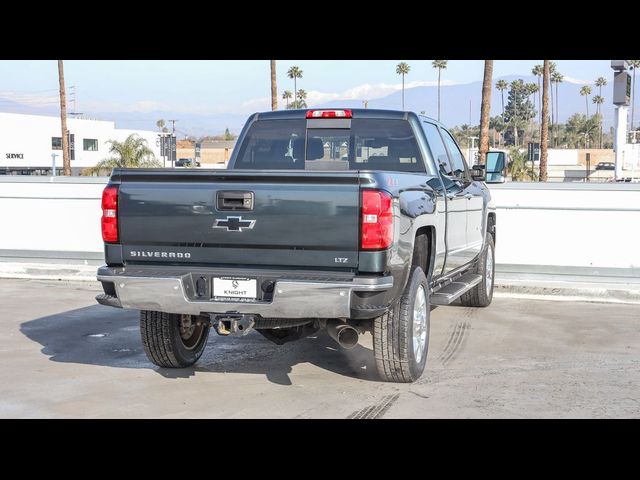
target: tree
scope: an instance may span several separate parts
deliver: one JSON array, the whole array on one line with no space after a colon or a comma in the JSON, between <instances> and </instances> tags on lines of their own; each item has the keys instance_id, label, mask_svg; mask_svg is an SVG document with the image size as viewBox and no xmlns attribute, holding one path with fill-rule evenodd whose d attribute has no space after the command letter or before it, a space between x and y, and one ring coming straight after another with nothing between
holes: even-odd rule
<instances>
[{"instance_id":1,"label":"tree","mask_svg":"<svg viewBox=\"0 0 640 480\"><path fill-rule=\"evenodd\" d=\"M305 90L301 89L297 91L296 107L294 108L307 108L306 100L307 96L307 94Z\"/></svg>"},{"instance_id":2,"label":"tree","mask_svg":"<svg viewBox=\"0 0 640 480\"><path fill-rule=\"evenodd\" d=\"M236 135L232 134L229 129L228 126L225 130L223 137L223 140L227 141L231 141L235 139L236 137Z\"/></svg>"},{"instance_id":3,"label":"tree","mask_svg":"<svg viewBox=\"0 0 640 480\"><path fill-rule=\"evenodd\" d=\"M600 115L600 111L601 107L600 107L604 102L604 98L600 95L596 95L592 98L592 102L596 105L596 115ZM599 129L599 148L602 148L602 124L600 124Z\"/></svg>"},{"instance_id":4,"label":"tree","mask_svg":"<svg viewBox=\"0 0 640 480\"><path fill-rule=\"evenodd\" d=\"M165 131L166 121L163 119L161 119L156 122L156 126L158 127L160 132L164 132Z\"/></svg>"},{"instance_id":5,"label":"tree","mask_svg":"<svg viewBox=\"0 0 640 480\"><path fill-rule=\"evenodd\" d=\"M270 67L271 81L270 79L271 87L271 103L272 111L277 110L277 100L278 102L277 93L276 64L276 60L270 60Z\"/></svg>"},{"instance_id":6,"label":"tree","mask_svg":"<svg viewBox=\"0 0 640 480\"><path fill-rule=\"evenodd\" d=\"M525 85L525 91L528 97L529 96L533 95L533 100L532 104L535 109L535 94L539 92L539 88L537 84L533 83L528 83L526 84ZM535 118L535 112L534 115L529 121L530 125L532 123L534 118ZM533 133L530 135L533 137Z\"/></svg>"},{"instance_id":7,"label":"tree","mask_svg":"<svg viewBox=\"0 0 640 480\"><path fill-rule=\"evenodd\" d=\"M509 86L506 80L499 80L498 82L497 80L495 87L499 90L501 94L502 106L502 117L504 123L505 113L504 96L504 92L508 87Z\"/></svg>"},{"instance_id":8,"label":"tree","mask_svg":"<svg viewBox=\"0 0 640 480\"><path fill-rule=\"evenodd\" d=\"M110 140L105 143L110 144L109 152L112 156L101 161L94 167L86 169L83 173L92 174L108 173L114 168L158 168L162 165L157 161L153 152L147 145L147 140L136 134L131 134L122 142Z\"/></svg>"},{"instance_id":9,"label":"tree","mask_svg":"<svg viewBox=\"0 0 640 480\"><path fill-rule=\"evenodd\" d=\"M554 131L556 131L559 123L559 94L558 89L559 83L562 83L564 78L562 74L555 70L555 62L554 65L554 70L551 74L551 80L555 85L555 121L552 122L554 126ZM558 146L557 145L558 136L556 134L554 137L554 145Z\"/></svg>"},{"instance_id":10,"label":"tree","mask_svg":"<svg viewBox=\"0 0 640 480\"><path fill-rule=\"evenodd\" d=\"M505 128L504 119L499 115L490 118L489 128L495 131L498 135L499 145L502 145L502 133ZM495 140L494 145L495 147Z\"/></svg>"},{"instance_id":11,"label":"tree","mask_svg":"<svg viewBox=\"0 0 640 480\"><path fill-rule=\"evenodd\" d=\"M533 105L528 98L525 85L523 79L518 79L511 82L508 97L508 102L505 111L505 122L511 130L505 133L505 140L516 146L519 144L518 140L520 136L520 132L524 133L524 129L530 120L536 113Z\"/></svg>"},{"instance_id":12,"label":"tree","mask_svg":"<svg viewBox=\"0 0 640 480\"><path fill-rule=\"evenodd\" d=\"M482 93L480 127L478 161L479 164L486 165L486 154L489 150L489 134L490 112L490 108L492 84L493 60L484 60L484 72Z\"/></svg>"},{"instance_id":13,"label":"tree","mask_svg":"<svg viewBox=\"0 0 640 480\"><path fill-rule=\"evenodd\" d=\"M600 112L600 105L604 103L604 99L603 97L599 95L594 95L596 96L592 97L592 103L596 105L596 114L599 114Z\"/></svg>"},{"instance_id":14,"label":"tree","mask_svg":"<svg viewBox=\"0 0 640 480\"><path fill-rule=\"evenodd\" d=\"M589 96L592 92L591 87L587 85L584 85L580 90L580 94L581 96L585 96L586 110L586 116L589 117L588 100Z\"/></svg>"},{"instance_id":15,"label":"tree","mask_svg":"<svg viewBox=\"0 0 640 480\"><path fill-rule=\"evenodd\" d=\"M298 95L297 94L297 80L298 78L302 78L303 74L303 71L297 66L293 66L291 67L290 67L287 73L288 77L294 80L294 99L296 99Z\"/></svg>"},{"instance_id":16,"label":"tree","mask_svg":"<svg viewBox=\"0 0 640 480\"><path fill-rule=\"evenodd\" d=\"M538 97L539 124L541 121L541 117L542 113L541 104L541 94L542 96L541 80L544 70L543 65L535 65L532 70L532 74L537 77Z\"/></svg>"},{"instance_id":17,"label":"tree","mask_svg":"<svg viewBox=\"0 0 640 480\"><path fill-rule=\"evenodd\" d=\"M437 118L440 122L440 115L441 95L441 87L440 89L441 81L441 71L447 68L448 60L434 60L432 63L432 67L438 69L438 116Z\"/></svg>"},{"instance_id":18,"label":"tree","mask_svg":"<svg viewBox=\"0 0 640 480\"><path fill-rule=\"evenodd\" d=\"M634 121L635 99L635 85L636 69L640 67L640 60L628 60L629 65L633 68L633 76L631 102L631 121L630 128L633 132L634 128Z\"/></svg>"},{"instance_id":19,"label":"tree","mask_svg":"<svg viewBox=\"0 0 640 480\"><path fill-rule=\"evenodd\" d=\"M587 149L591 143L595 139L599 131L601 121L601 117L598 113L591 117L587 117L582 114L577 113L568 118L566 126L564 140L569 147L580 148L581 144Z\"/></svg>"},{"instance_id":20,"label":"tree","mask_svg":"<svg viewBox=\"0 0 640 480\"><path fill-rule=\"evenodd\" d=\"M602 87L607 85L607 80L603 77L598 77L595 82L595 86L599 87L599 91L597 95L602 96Z\"/></svg>"},{"instance_id":21,"label":"tree","mask_svg":"<svg viewBox=\"0 0 640 480\"><path fill-rule=\"evenodd\" d=\"M292 97L292 92L287 90L286 89L283 93L282 97L286 102L286 109L289 109L289 99L293 98Z\"/></svg>"},{"instance_id":22,"label":"tree","mask_svg":"<svg viewBox=\"0 0 640 480\"><path fill-rule=\"evenodd\" d=\"M402 77L402 109L403 111L405 107L404 104L404 79L405 75L409 73L410 69L410 66L405 62L400 62L396 67L396 74L403 76Z\"/></svg>"},{"instance_id":23,"label":"tree","mask_svg":"<svg viewBox=\"0 0 640 480\"><path fill-rule=\"evenodd\" d=\"M543 67L543 79L541 132L540 153L540 171L539 180L546 182L548 177L547 167L548 157L548 140L549 118L549 102L550 80L550 63L548 60L544 60Z\"/></svg>"},{"instance_id":24,"label":"tree","mask_svg":"<svg viewBox=\"0 0 640 480\"><path fill-rule=\"evenodd\" d=\"M526 152L521 152L517 147L512 147L509 152L510 163L508 167L512 177L512 181L535 181L537 177L535 173L526 165ZM541 177L539 181L543 181Z\"/></svg>"},{"instance_id":25,"label":"tree","mask_svg":"<svg viewBox=\"0 0 640 480\"><path fill-rule=\"evenodd\" d=\"M71 170L69 152L69 142L67 126L66 94L65 88L64 71L63 60L58 60L59 86L60 105L61 127L63 158L63 171L64 175L69 176L71 175Z\"/></svg>"}]
</instances>

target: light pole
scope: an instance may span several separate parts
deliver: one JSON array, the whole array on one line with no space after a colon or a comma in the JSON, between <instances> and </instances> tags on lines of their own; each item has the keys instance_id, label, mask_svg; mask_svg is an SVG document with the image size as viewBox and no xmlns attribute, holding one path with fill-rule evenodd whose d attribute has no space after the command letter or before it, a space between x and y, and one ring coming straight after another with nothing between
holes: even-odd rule
<instances>
[{"instance_id":1,"label":"light pole","mask_svg":"<svg viewBox=\"0 0 640 480\"><path fill-rule=\"evenodd\" d=\"M627 128L627 111L630 104L631 82L631 78L626 71L629 66L626 60L611 60L611 67L614 71L613 94L613 103L616 107L616 112L614 120L615 181L622 179L623 175L622 171L626 146L627 138L626 132Z\"/></svg>"}]
</instances>

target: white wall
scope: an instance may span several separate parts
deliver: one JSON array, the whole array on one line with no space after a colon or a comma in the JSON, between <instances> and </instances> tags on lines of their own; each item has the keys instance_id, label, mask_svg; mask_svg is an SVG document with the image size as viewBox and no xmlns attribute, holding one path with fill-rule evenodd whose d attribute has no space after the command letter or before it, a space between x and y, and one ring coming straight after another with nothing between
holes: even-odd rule
<instances>
[{"instance_id":1,"label":"white wall","mask_svg":"<svg viewBox=\"0 0 640 480\"><path fill-rule=\"evenodd\" d=\"M503 185L489 185L497 210L497 235L496 262L502 264L546 265L563 266L630 268L640 268L640 185L628 184L547 184L507 183Z\"/></svg>"},{"instance_id":2,"label":"white wall","mask_svg":"<svg viewBox=\"0 0 640 480\"><path fill-rule=\"evenodd\" d=\"M626 184L542 184L508 183L503 185L490 185L497 211L497 237L496 262L502 264L630 268L640 268L640 185ZM0 256L11 250L30 250L76 252L103 252L100 228L100 197L107 178L71 178L57 177L52 181L50 177L0 177L0 210L2 217L0 232Z\"/></svg>"},{"instance_id":3,"label":"white wall","mask_svg":"<svg viewBox=\"0 0 640 480\"><path fill-rule=\"evenodd\" d=\"M0 112L0 166L33 167L43 167L50 168L52 164L52 153L57 154L56 165L62 167L62 150L53 150L51 145L52 137L61 137L60 118L55 116L27 115ZM74 134L75 154L75 159L71 161L71 167L89 167L108 157L108 140L114 140L123 141L130 133L137 133L147 140L148 145L158 158L160 154L160 147L156 145L157 133L150 131L116 129L114 122L68 118L67 127L70 133ZM98 139L98 151L83 151L83 141L85 139ZM23 154L23 159L7 158L7 154L19 154Z\"/></svg>"}]
</instances>

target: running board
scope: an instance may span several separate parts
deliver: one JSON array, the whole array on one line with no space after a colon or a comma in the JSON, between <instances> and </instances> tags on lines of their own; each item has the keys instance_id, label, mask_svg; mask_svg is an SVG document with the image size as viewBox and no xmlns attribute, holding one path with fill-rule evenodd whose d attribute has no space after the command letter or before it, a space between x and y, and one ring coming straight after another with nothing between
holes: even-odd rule
<instances>
[{"instance_id":1,"label":"running board","mask_svg":"<svg viewBox=\"0 0 640 480\"><path fill-rule=\"evenodd\" d=\"M441 287L433 293L431 294L430 301L432 305L449 305L463 294L477 285L482 281L482 276L477 274L468 273L461 276L454 281Z\"/></svg>"}]
</instances>

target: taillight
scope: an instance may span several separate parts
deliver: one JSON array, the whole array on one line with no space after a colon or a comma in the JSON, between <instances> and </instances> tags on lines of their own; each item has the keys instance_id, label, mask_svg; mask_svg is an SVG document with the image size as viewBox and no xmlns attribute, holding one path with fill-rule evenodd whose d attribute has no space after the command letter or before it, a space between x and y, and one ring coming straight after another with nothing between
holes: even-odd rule
<instances>
[{"instance_id":1,"label":"taillight","mask_svg":"<svg viewBox=\"0 0 640 480\"><path fill-rule=\"evenodd\" d=\"M109 243L118 243L118 186L107 186L104 190L102 196L102 212L101 225L103 241Z\"/></svg>"},{"instance_id":2,"label":"taillight","mask_svg":"<svg viewBox=\"0 0 640 480\"><path fill-rule=\"evenodd\" d=\"M307 111L306 116L307 119L326 118L352 118L352 111L348 109L344 110L311 110Z\"/></svg>"},{"instance_id":3,"label":"taillight","mask_svg":"<svg viewBox=\"0 0 640 480\"><path fill-rule=\"evenodd\" d=\"M393 224L392 201L391 195L386 192L378 190L362 190L362 218L361 216L362 227L361 248L366 250L379 249L385 249L390 247L393 240Z\"/></svg>"}]
</instances>

